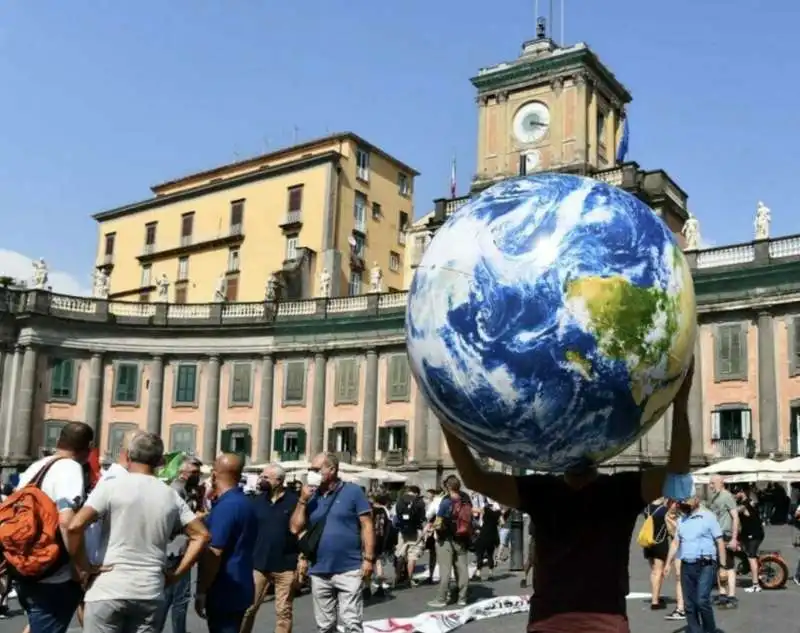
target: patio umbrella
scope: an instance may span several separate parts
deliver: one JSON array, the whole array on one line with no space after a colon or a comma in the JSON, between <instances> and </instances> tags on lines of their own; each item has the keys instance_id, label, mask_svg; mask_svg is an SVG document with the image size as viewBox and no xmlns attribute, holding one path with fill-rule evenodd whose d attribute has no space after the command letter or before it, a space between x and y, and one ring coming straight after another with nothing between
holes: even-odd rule
<instances>
[{"instance_id":1,"label":"patio umbrella","mask_svg":"<svg viewBox=\"0 0 800 633\"><path fill-rule=\"evenodd\" d=\"M740 457L737 457L719 462L698 470L692 474L697 475L734 474L747 473L755 473L761 470L759 460Z\"/></svg>"}]
</instances>

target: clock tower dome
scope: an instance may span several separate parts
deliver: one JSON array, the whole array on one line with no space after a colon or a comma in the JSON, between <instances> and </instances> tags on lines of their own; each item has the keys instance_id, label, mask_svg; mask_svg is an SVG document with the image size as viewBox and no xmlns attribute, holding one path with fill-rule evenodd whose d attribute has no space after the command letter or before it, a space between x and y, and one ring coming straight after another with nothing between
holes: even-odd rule
<instances>
[{"instance_id":1,"label":"clock tower dome","mask_svg":"<svg viewBox=\"0 0 800 633\"><path fill-rule=\"evenodd\" d=\"M471 81L477 90L478 116L478 153L474 187L478 189L506 177L537 171L566 171L588 174L616 166L616 150L623 131L624 106L633 99L628 91L584 43L562 48L545 35L544 20L539 18L536 39L523 43L521 54L516 60L481 69Z\"/></svg>"}]
</instances>

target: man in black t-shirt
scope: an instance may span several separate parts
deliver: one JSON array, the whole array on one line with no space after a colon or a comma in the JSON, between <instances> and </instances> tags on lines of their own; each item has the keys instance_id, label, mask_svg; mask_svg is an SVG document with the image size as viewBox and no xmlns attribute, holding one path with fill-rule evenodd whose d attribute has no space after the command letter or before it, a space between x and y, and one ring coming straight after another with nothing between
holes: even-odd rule
<instances>
[{"instance_id":1,"label":"man in black t-shirt","mask_svg":"<svg viewBox=\"0 0 800 633\"><path fill-rule=\"evenodd\" d=\"M765 536L762 522L757 509L750 500L748 491L743 489L736 492L737 510L739 515L741 548L747 557L753 584L744 591L749 593L762 591L758 580L759 572L759 550Z\"/></svg>"},{"instance_id":2,"label":"man in black t-shirt","mask_svg":"<svg viewBox=\"0 0 800 633\"><path fill-rule=\"evenodd\" d=\"M612 475L600 475L592 465L560 476L534 475L520 477L483 471L465 443L456 437L443 421L442 428L452 457L467 487L494 499L501 504L527 512L535 525L536 539L533 575L534 591L531 601L529 633L575 633L580 630L595 633L630 633L626 610L626 597L629 592L629 557L631 536L638 516L646 504L662 496L668 473L685 474L689 472L691 452L691 438L686 409L693 372L691 368L674 401L670 455L667 467L654 467L638 472L625 472Z\"/></svg>"}]
</instances>

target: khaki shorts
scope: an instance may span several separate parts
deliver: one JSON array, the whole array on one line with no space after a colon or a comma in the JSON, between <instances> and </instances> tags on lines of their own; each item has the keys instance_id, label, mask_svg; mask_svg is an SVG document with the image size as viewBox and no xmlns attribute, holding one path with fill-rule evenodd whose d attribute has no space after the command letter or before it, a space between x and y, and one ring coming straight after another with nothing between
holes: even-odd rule
<instances>
[{"instance_id":1,"label":"khaki shorts","mask_svg":"<svg viewBox=\"0 0 800 633\"><path fill-rule=\"evenodd\" d=\"M421 558L425 548L425 543L422 537L422 530L406 534L399 533L398 538L398 542L395 551L395 557L407 560L412 560L416 561Z\"/></svg>"}]
</instances>

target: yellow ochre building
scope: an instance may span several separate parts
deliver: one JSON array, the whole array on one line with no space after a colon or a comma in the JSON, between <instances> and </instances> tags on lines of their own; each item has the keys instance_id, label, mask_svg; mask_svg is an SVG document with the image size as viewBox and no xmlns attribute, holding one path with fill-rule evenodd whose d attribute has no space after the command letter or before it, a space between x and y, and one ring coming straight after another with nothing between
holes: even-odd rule
<instances>
[{"instance_id":1,"label":"yellow ochre building","mask_svg":"<svg viewBox=\"0 0 800 633\"><path fill-rule=\"evenodd\" d=\"M415 170L350 131L318 139L153 186L151 198L96 214L98 237L96 267L108 275L109 299L148 302L158 298L174 303L208 303L222 299L231 302L263 301L272 287L284 299L304 299L327 294L331 296L359 295L369 290L371 273L380 268L382 292L404 289L405 232L412 221Z\"/></svg>"}]
</instances>

